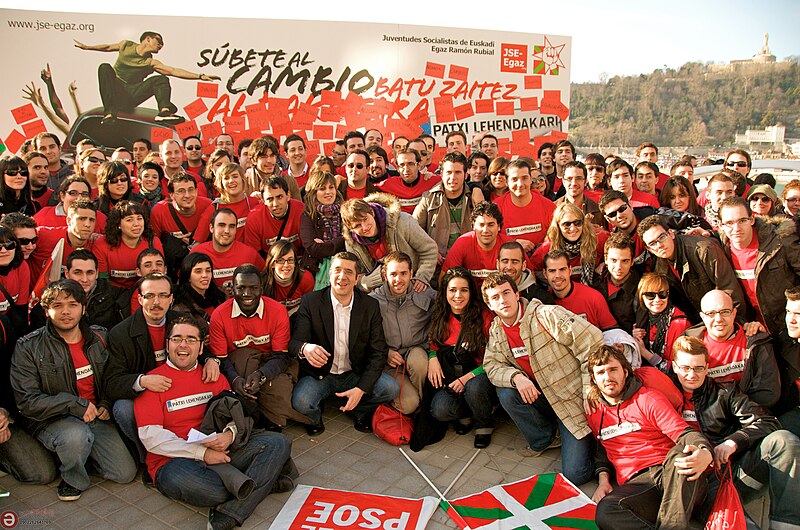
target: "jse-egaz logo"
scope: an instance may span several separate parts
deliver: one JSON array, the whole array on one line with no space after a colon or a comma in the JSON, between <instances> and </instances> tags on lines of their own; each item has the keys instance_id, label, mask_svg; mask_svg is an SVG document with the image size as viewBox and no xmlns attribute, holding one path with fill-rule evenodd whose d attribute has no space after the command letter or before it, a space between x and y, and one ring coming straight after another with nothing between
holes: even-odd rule
<instances>
[{"instance_id":1,"label":"jse-egaz logo","mask_svg":"<svg viewBox=\"0 0 800 530\"><path fill-rule=\"evenodd\" d=\"M527 45L519 44L511 44L503 43L501 46L501 60L500 71L512 73L527 73L528 58Z\"/></svg>"},{"instance_id":2,"label":"jse-egaz logo","mask_svg":"<svg viewBox=\"0 0 800 530\"><path fill-rule=\"evenodd\" d=\"M18 518L17 514L13 511L4 511L0 516L0 527L8 529L13 528L17 526L18 522Z\"/></svg>"}]
</instances>

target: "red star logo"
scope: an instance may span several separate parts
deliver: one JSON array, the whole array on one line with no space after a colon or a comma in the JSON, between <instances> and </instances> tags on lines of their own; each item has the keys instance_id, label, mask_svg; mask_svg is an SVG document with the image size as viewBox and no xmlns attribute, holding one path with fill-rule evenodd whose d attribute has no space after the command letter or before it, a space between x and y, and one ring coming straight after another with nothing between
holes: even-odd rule
<instances>
[{"instance_id":1,"label":"red star logo","mask_svg":"<svg viewBox=\"0 0 800 530\"><path fill-rule=\"evenodd\" d=\"M543 45L534 45L535 70L540 70L535 73L558 75L560 69L566 67L561 59L561 54L565 46L565 44L555 46L550 42L549 38L545 36Z\"/></svg>"}]
</instances>

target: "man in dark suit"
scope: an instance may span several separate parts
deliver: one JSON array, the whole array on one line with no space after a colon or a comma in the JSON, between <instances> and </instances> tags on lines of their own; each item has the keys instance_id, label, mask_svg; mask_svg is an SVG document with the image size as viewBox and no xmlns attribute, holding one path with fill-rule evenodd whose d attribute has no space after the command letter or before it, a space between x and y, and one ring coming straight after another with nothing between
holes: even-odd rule
<instances>
[{"instance_id":1,"label":"man in dark suit","mask_svg":"<svg viewBox=\"0 0 800 530\"><path fill-rule=\"evenodd\" d=\"M383 373L388 354L378 302L364 293L355 289L358 280L356 256L348 252L340 252L333 257L330 267L330 287L304 295L296 317L295 331L289 346L290 353L299 357L301 376L292 394L292 407L312 419L312 423L306 427L310 436L323 432L322 414L324 400L333 395L346 399L346 403L339 409L344 412L353 411L355 428L362 432L371 432L371 418L378 405L391 401L399 394L399 386L391 376Z\"/></svg>"}]
</instances>

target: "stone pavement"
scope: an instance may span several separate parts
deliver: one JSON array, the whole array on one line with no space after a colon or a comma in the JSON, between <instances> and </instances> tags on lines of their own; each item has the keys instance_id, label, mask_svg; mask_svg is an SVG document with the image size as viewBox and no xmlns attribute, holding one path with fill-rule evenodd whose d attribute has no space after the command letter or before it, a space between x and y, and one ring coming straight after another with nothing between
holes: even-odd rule
<instances>
[{"instance_id":1,"label":"stone pavement","mask_svg":"<svg viewBox=\"0 0 800 530\"><path fill-rule=\"evenodd\" d=\"M18 516L20 528L109 529L113 528L160 529L164 528L199 529L206 527L207 510L178 503L143 485L139 477L132 484L122 485L94 478L93 486L76 502L60 502L55 494L58 480L47 486L20 485L10 476L0 477L0 489L12 492L9 498L0 498L0 514L12 511ZM360 433L353 428L351 420L332 406L328 406L325 415L326 432L310 439L302 426L291 426L284 431L294 437L292 455L301 473L298 483L338 489L416 498L435 494L397 449L371 434ZM534 474L561 470L560 449L551 450L537 458L522 458L515 451L525 446L524 440L510 420L506 419L496 429L491 446L481 452L451 490L447 498L455 498L478 492L496 484L516 481ZM444 440L417 453L404 449L439 489L443 492L474 453L473 434L458 436L451 429ZM284 493L270 496L262 502L243 528L268 528L290 494ZM438 508L427 528L434 530L457 527ZM590 482L581 489L591 495L596 485ZM0 527L5 528L4 521L0 515Z\"/></svg>"}]
</instances>

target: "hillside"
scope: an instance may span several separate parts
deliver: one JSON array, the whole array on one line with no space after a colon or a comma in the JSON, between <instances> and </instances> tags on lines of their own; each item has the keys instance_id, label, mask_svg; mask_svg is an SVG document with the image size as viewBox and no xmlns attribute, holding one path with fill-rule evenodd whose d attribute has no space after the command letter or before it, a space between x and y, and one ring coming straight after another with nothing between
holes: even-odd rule
<instances>
[{"instance_id":1,"label":"hillside","mask_svg":"<svg viewBox=\"0 0 800 530\"><path fill-rule=\"evenodd\" d=\"M657 70L648 75L609 78L606 83L581 83L571 85L571 105L570 134L580 145L631 146L648 141L664 146L687 145L728 145L733 142L735 133L750 127L762 128L779 122L786 126L786 137L800 137L800 64L795 60L743 72L721 71L699 63L687 63L678 70Z\"/></svg>"}]
</instances>

